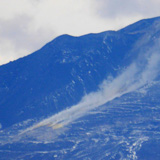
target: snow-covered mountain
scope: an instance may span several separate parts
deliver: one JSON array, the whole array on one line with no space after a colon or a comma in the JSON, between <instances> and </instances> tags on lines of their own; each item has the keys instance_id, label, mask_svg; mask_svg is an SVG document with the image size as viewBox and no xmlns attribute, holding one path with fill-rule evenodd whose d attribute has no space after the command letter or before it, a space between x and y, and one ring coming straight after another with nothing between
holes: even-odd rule
<instances>
[{"instance_id":1,"label":"snow-covered mountain","mask_svg":"<svg viewBox=\"0 0 160 160\"><path fill-rule=\"evenodd\" d=\"M101 160L99 159L118 160L116 159L128 160L132 159L159 160L160 156L158 148L160 147L160 117L159 113L160 109L160 51L160 17L142 20L118 31L108 31L97 34L90 34L79 37L73 37L69 35L63 35L55 39L47 44L39 50L30 55L7 64L0 67L0 160L31 159L35 160L72 159Z\"/></svg>"}]
</instances>

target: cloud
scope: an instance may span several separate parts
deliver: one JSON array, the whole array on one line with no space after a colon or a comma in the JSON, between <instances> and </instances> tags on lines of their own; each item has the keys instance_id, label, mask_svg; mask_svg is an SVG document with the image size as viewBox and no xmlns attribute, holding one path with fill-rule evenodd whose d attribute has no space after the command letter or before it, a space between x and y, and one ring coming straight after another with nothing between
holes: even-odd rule
<instances>
[{"instance_id":1,"label":"cloud","mask_svg":"<svg viewBox=\"0 0 160 160\"><path fill-rule=\"evenodd\" d=\"M124 27L141 19L148 18L150 18L160 16L160 1L158 0L122 0L124 1L118 0L96 0L96 7L97 5L96 11L98 15L106 21L107 21L111 24L113 29L119 29Z\"/></svg>"},{"instance_id":2,"label":"cloud","mask_svg":"<svg viewBox=\"0 0 160 160\"><path fill-rule=\"evenodd\" d=\"M121 28L128 24L132 23L140 19L150 17L156 16L160 15L160 2L157 0L134 0L136 1L128 0L124 0L122 4L122 0L75 0L20 0L0 0L0 39L2 48L0 51L0 64L6 63L10 60L16 59L23 56L28 54L42 47L43 45L57 36L63 34L69 34L77 36L93 32L95 33L107 30L116 30ZM7 49L4 49L7 45L11 47Z\"/></svg>"},{"instance_id":3,"label":"cloud","mask_svg":"<svg viewBox=\"0 0 160 160\"><path fill-rule=\"evenodd\" d=\"M111 0L113 1L105 0L99 0L99 3L97 3L99 8L98 13L102 16L112 19L113 18L122 17L133 17L137 16L142 17L151 17L160 15L160 1L158 0L133 0L135 1L129 0L123 0L123 2L120 0Z\"/></svg>"},{"instance_id":4,"label":"cloud","mask_svg":"<svg viewBox=\"0 0 160 160\"><path fill-rule=\"evenodd\" d=\"M30 31L29 28L29 24L32 23L32 18L26 15L18 15L20 16L16 16L14 19L8 20L0 20L0 24L4 24L2 25L0 25L0 30L2 31L3 29L3 32L0 33L0 61L1 63L5 62L4 63L10 60L14 60L16 58L21 57L30 53L36 49L40 48L43 45L45 40L47 43L48 38L52 38L54 35L53 31L52 33L52 35L50 30L46 30L43 28L38 28L38 29L34 31Z\"/></svg>"}]
</instances>

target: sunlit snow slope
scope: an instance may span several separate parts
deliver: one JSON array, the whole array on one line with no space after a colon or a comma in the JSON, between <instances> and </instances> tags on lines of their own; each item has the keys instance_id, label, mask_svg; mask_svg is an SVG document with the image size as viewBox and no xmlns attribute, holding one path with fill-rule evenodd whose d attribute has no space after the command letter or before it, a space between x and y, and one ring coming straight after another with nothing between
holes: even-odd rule
<instances>
[{"instance_id":1,"label":"sunlit snow slope","mask_svg":"<svg viewBox=\"0 0 160 160\"><path fill-rule=\"evenodd\" d=\"M74 37L67 35L63 35L46 44L43 48L28 56L0 67L0 160L51 160L55 159L100 160L134 160L138 159L143 160L160 160L160 154L159 149L160 145L160 66L160 17L142 20L123 29L118 31L109 31L96 34L91 34L79 37Z\"/></svg>"}]
</instances>

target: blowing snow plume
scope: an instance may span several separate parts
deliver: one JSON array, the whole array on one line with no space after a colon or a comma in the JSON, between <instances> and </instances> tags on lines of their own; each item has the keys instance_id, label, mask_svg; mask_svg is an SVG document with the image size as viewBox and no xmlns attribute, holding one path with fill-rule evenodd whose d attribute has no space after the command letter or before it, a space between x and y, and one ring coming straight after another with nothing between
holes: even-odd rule
<instances>
[{"instance_id":1,"label":"blowing snow plume","mask_svg":"<svg viewBox=\"0 0 160 160\"><path fill-rule=\"evenodd\" d=\"M55 129L63 128L64 127L83 116L87 115L92 110L110 101L127 93L132 92L152 81L159 75L160 69L159 67L160 63L159 43L157 43L157 44L145 53L141 53L141 56L140 56L128 67L118 76L115 78L108 77L108 79L103 81L103 83L99 86L99 90L97 92L93 92L89 94L84 96L80 102L76 105L73 106L54 115L49 118L45 119L29 128L21 132L20 132L19 136L22 135L32 132L38 133L37 130L42 127L47 127L52 128L55 132Z\"/></svg>"},{"instance_id":2,"label":"blowing snow plume","mask_svg":"<svg viewBox=\"0 0 160 160\"><path fill-rule=\"evenodd\" d=\"M70 107L60 112L33 125L32 126L33 122L30 123L31 128L27 123L27 126L22 124L19 128L17 127L14 132L14 127L0 132L0 144L4 145L3 144L15 142L29 142L32 138L38 142L45 141L46 136L49 143L54 138L62 134L71 127L68 127L73 124L73 122L82 117L90 114L90 111L95 109L97 110L104 104L110 101L127 93L135 91L139 88L144 86L146 84L151 82L156 79L159 75L160 69L159 67L160 63L160 41L155 42L157 44L152 47L146 52L137 52L139 56L124 70L120 72L118 76L114 78L110 76L99 86L99 90L84 96L80 102L76 105Z\"/></svg>"}]
</instances>

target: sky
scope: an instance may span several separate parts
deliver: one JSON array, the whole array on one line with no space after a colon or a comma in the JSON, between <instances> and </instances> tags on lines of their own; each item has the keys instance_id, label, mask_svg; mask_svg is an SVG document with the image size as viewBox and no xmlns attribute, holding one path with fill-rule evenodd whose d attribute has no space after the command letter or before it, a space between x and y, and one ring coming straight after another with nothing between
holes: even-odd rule
<instances>
[{"instance_id":1,"label":"sky","mask_svg":"<svg viewBox=\"0 0 160 160\"><path fill-rule=\"evenodd\" d=\"M83 35L89 33L96 33L108 30L117 30L137 21L144 18L149 18L153 17L160 16L160 0L0 0L0 65L4 64L29 54L39 49L43 46L48 42L52 40L56 37L62 34L69 34L74 36L78 36Z\"/></svg>"}]
</instances>

